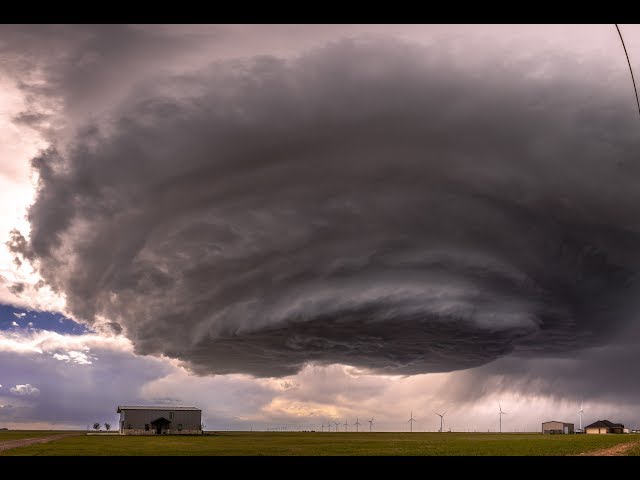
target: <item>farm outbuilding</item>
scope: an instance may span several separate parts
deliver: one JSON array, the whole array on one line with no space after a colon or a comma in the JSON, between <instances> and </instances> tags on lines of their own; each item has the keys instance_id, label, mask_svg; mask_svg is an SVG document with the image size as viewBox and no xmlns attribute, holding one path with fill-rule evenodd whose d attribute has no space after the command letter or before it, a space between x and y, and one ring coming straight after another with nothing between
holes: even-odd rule
<instances>
[{"instance_id":1,"label":"farm outbuilding","mask_svg":"<svg viewBox=\"0 0 640 480\"><path fill-rule=\"evenodd\" d=\"M624 425L619 423L614 423L607 420L599 420L585 427L585 434L621 434L625 432Z\"/></svg>"},{"instance_id":2,"label":"farm outbuilding","mask_svg":"<svg viewBox=\"0 0 640 480\"><path fill-rule=\"evenodd\" d=\"M542 434L574 434L574 424L565 422L555 421L542 422Z\"/></svg>"},{"instance_id":3,"label":"farm outbuilding","mask_svg":"<svg viewBox=\"0 0 640 480\"><path fill-rule=\"evenodd\" d=\"M173 435L186 434L191 435L202 434L201 410L195 407L165 406L118 406L117 411L120 415L119 429L121 435L148 435L169 434Z\"/></svg>"}]
</instances>

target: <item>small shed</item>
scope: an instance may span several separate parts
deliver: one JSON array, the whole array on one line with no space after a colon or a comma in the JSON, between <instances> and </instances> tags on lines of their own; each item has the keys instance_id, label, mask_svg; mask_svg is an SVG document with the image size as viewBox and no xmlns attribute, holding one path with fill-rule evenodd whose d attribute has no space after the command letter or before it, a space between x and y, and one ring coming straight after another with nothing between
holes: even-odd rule
<instances>
[{"instance_id":1,"label":"small shed","mask_svg":"<svg viewBox=\"0 0 640 480\"><path fill-rule=\"evenodd\" d=\"M574 434L574 424L565 422L555 421L548 421L542 423L542 434Z\"/></svg>"}]
</instances>

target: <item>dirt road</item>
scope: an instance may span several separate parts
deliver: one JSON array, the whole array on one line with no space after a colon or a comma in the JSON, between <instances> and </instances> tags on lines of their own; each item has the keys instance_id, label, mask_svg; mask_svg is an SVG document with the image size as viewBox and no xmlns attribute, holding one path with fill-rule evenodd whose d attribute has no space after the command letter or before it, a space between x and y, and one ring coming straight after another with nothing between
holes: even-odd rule
<instances>
[{"instance_id":1,"label":"dirt road","mask_svg":"<svg viewBox=\"0 0 640 480\"><path fill-rule=\"evenodd\" d=\"M30 445L35 444L46 443L70 436L75 434L59 434L48 437L31 438L15 440L0 442L0 452L16 448Z\"/></svg>"},{"instance_id":2,"label":"dirt road","mask_svg":"<svg viewBox=\"0 0 640 480\"><path fill-rule=\"evenodd\" d=\"M581 453L580 456L621 456L625 455L626 451L635 446L640 444L640 440L635 442L632 442L620 444L615 446L603 449L587 452Z\"/></svg>"}]
</instances>

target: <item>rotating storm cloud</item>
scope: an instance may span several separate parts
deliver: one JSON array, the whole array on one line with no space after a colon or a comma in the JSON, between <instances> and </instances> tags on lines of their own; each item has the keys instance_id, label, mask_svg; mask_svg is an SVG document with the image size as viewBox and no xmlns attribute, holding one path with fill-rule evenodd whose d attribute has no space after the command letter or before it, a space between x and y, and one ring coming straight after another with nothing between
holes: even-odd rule
<instances>
[{"instance_id":1,"label":"rotating storm cloud","mask_svg":"<svg viewBox=\"0 0 640 480\"><path fill-rule=\"evenodd\" d=\"M446 43L423 46L392 38L342 39L294 57L262 56L215 62L196 71L145 80L116 105L87 119L66 142L54 142L31 161L39 177L36 199L29 210L30 236L14 229L9 246L19 258L31 261L50 288L65 296L69 313L90 324L105 323L130 338L137 354L163 355L185 361L198 374L245 373L261 377L293 375L307 365L348 364L376 374L414 374L450 371L480 366L511 354L534 357L604 345L629 326L637 306L639 255L638 125L631 123L628 96L611 92L606 81L585 81L596 64L566 58L557 63L523 59L506 62L488 54L469 63L453 61Z\"/></svg>"}]
</instances>

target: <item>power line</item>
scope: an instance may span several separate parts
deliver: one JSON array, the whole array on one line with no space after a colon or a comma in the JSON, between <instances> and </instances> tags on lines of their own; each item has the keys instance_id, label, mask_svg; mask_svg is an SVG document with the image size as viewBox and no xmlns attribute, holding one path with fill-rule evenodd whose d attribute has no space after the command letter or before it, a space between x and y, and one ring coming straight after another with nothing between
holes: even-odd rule
<instances>
[{"instance_id":1,"label":"power line","mask_svg":"<svg viewBox=\"0 0 640 480\"><path fill-rule=\"evenodd\" d=\"M640 116L640 101L638 97L638 94L634 76L633 73L629 57L623 38L620 30L617 23L615 26L617 30L621 40L622 44L628 63L630 71L634 89L639 114Z\"/></svg>"}]
</instances>

